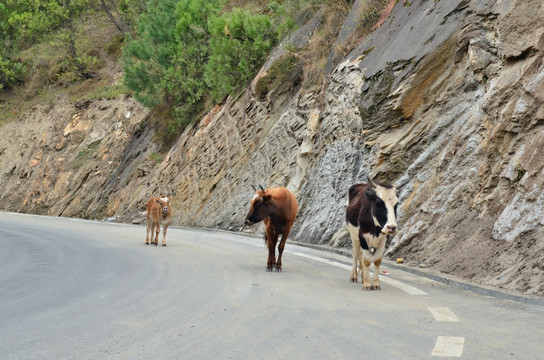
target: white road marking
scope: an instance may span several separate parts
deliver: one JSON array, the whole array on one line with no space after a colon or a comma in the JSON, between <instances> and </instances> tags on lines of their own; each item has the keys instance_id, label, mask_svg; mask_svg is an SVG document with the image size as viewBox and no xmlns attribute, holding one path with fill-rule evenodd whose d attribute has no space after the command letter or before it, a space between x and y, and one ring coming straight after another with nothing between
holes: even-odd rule
<instances>
[{"instance_id":1,"label":"white road marking","mask_svg":"<svg viewBox=\"0 0 544 360\"><path fill-rule=\"evenodd\" d=\"M424 296L428 295L427 293L419 289L409 285L405 284L400 281L387 277L381 275L380 280L405 292L411 295ZM284 252L316 261L330 265L349 270L353 267L339 262L326 259L286 249L285 248ZM252 241L243 240L241 239L233 238L232 240L237 242L251 245L256 246L263 247L262 243L258 244Z\"/></svg>"},{"instance_id":2,"label":"white road marking","mask_svg":"<svg viewBox=\"0 0 544 360\"><path fill-rule=\"evenodd\" d=\"M398 280L387 277L382 276L381 275L380 280L388 284L398 288L402 290L411 295L424 296L428 295L429 294L415 287L406 284L399 281Z\"/></svg>"},{"instance_id":3,"label":"white road marking","mask_svg":"<svg viewBox=\"0 0 544 360\"><path fill-rule=\"evenodd\" d=\"M463 352L465 337L458 337L438 336L437 341L433 350L430 356L451 357L461 357Z\"/></svg>"},{"instance_id":4,"label":"white road marking","mask_svg":"<svg viewBox=\"0 0 544 360\"><path fill-rule=\"evenodd\" d=\"M454 337L438 336L435 346L430 356L449 357L461 357L464 347L465 337ZM433 315L437 321L459 321L457 317L448 308L442 307L428 307L429 310ZM428 295L428 294L417 288L404 284L402 282L383 276L381 280L406 292L413 295ZM298 256L307 258L316 261L341 268L348 270L351 270L351 266L342 263L297 252L286 249L285 252ZM234 238L231 240L241 243L262 247L262 243L258 244L252 241L242 240L238 238Z\"/></svg>"},{"instance_id":5,"label":"white road marking","mask_svg":"<svg viewBox=\"0 0 544 360\"><path fill-rule=\"evenodd\" d=\"M460 320L457 317L449 308L445 307L428 307L428 309L432 314L434 317L436 321L451 322L456 322Z\"/></svg>"},{"instance_id":6,"label":"white road marking","mask_svg":"<svg viewBox=\"0 0 544 360\"><path fill-rule=\"evenodd\" d=\"M383 282L398 288L402 290L411 295L416 295L420 296L429 294L419 289L409 285L403 283L397 280L383 276L381 276L379 280ZM334 261L305 254L293 251L285 250L285 251L297 256L304 257L316 261L324 263L349 270L353 268L351 266Z\"/></svg>"}]
</instances>

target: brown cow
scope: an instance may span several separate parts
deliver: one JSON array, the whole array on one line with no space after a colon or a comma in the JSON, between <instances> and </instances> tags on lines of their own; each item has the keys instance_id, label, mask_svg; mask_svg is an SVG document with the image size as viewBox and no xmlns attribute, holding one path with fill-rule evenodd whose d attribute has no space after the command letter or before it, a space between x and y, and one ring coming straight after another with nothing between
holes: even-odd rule
<instances>
[{"instance_id":1,"label":"brown cow","mask_svg":"<svg viewBox=\"0 0 544 360\"><path fill-rule=\"evenodd\" d=\"M260 186L260 190L256 190L255 195L251 202L250 208L245 220L245 225L251 225L263 221L266 227L265 234L265 241L269 251L266 271L271 271L275 268L278 273L282 270L282 255L288 235L294 222L298 209L298 203L292 192L285 188L281 187L264 189ZM282 236L278 249L279 255L276 262L275 249L280 233Z\"/></svg>"},{"instance_id":2,"label":"brown cow","mask_svg":"<svg viewBox=\"0 0 544 360\"><path fill-rule=\"evenodd\" d=\"M166 246L166 237L167 229L171 221L171 207L169 198L162 195L159 197L151 197L147 203L147 224L145 245L150 245L149 235L151 231L151 243L157 246L161 223L163 226L163 233L162 246Z\"/></svg>"}]
</instances>

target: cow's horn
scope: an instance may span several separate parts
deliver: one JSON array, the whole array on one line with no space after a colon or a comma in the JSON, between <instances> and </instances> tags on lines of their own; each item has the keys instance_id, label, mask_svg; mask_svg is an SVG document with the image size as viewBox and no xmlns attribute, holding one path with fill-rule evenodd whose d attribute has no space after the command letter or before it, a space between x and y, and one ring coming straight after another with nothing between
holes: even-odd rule
<instances>
[{"instance_id":1,"label":"cow's horn","mask_svg":"<svg viewBox=\"0 0 544 360\"><path fill-rule=\"evenodd\" d=\"M369 175L367 175L367 180L369 184L370 184L373 189L374 187L375 189L376 185L371 179Z\"/></svg>"},{"instance_id":2,"label":"cow's horn","mask_svg":"<svg viewBox=\"0 0 544 360\"><path fill-rule=\"evenodd\" d=\"M262 192L265 192L265 189L261 186L263 185L259 185L260 188Z\"/></svg>"},{"instance_id":3,"label":"cow's horn","mask_svg":"<svg viewBox=\"0 0 544 360\"><path fill-rule=\"evenodd\" d=\"M251 185L251 187L252 187L254 191L258 191L257 190L254 185Z\"/></svg>"}]
</instances>

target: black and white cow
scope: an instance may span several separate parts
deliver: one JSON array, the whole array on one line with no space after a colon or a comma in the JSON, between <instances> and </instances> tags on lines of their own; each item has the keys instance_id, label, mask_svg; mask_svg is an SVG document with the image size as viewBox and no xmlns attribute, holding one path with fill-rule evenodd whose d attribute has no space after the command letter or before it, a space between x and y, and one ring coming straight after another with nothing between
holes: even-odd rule
<instances>
[{"instance_id":1,"label":"black and white cow","mask_svg":"<svg viewBox=\"0 0 544 360\"><path fill-rule=\"evenodd\" d=\"M352 185L349 190L349 200L346 215L347 226L352 240L353 265L349 281L357 282L359 269L363 284L363 290L380 290L379 271L388 236L395 234L397 230L396 213L398 199L396 193L397 187L377 184L367 177L368 183L363 183ZM374 275L371 283L369 267L374 264Z\"/></svg>"}]
</instances>

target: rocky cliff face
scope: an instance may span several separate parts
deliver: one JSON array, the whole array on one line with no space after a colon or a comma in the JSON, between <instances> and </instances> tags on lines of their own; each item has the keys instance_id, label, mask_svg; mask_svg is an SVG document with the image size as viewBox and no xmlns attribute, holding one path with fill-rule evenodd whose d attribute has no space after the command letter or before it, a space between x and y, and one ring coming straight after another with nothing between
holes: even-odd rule
<instances>
[{"instance_id":1,"label":"rocky cliff face","mask_svg":"<svg viewBox=\"0 0 544 360\"><path fill-rule=\"evenodd\" d=\"M43 105L37 106L18 120L3 126L0 138L0 197L3 210L61 216L74 216L97 219L115 215L121 202L113 196L131 179L145 175L137 168L145 166L134 161L141 153L153 151L157 148L151 141L151 132L143 126L148 112L132 99L120 99L116 101L85 101L72 104L59 96L54 106Z\"/></svg>"},{"instance_id":2,"label":"rocky cliff face","mask_svg":"<svg viewBox=\"0 0 544 360\"><path fill-rule=\"evenodd\" d=\"M188 128L163 159L159 158L153 132L146 127L148 112L130 99L77 104L56 104L51 108L37 107L18 122L3 126L0 141L0 208L12 211L93 218L117 217L126 221L140 221L146 196L163 192L174 196L174 224L240 230L253 192L250 185L287 186L297 195L301 208L291 236L298 241L340 247L349 245L343 222L348 187L370 175L380 181L401 184L399 215L400 232L393 240L388 254L407 258L409 265L427 267L477 283L544 296L544 156L540 150L544 141L544 5L540 0L414 1L409 5L392 0L383 24L364 39L338 66L332 67L323 88L312 92L300 88L296 81L265 94L255 91L255 83L241 96L218 106L199 122ZM292 46L304 47L322 21L319 13L289 41ZM281 46L257 76L263 78L284 50ZM338 41L343 41L359 17L350 15ZM354 12L369 4L363 0L354 3Z\"/></svg>"}]
</instances>

